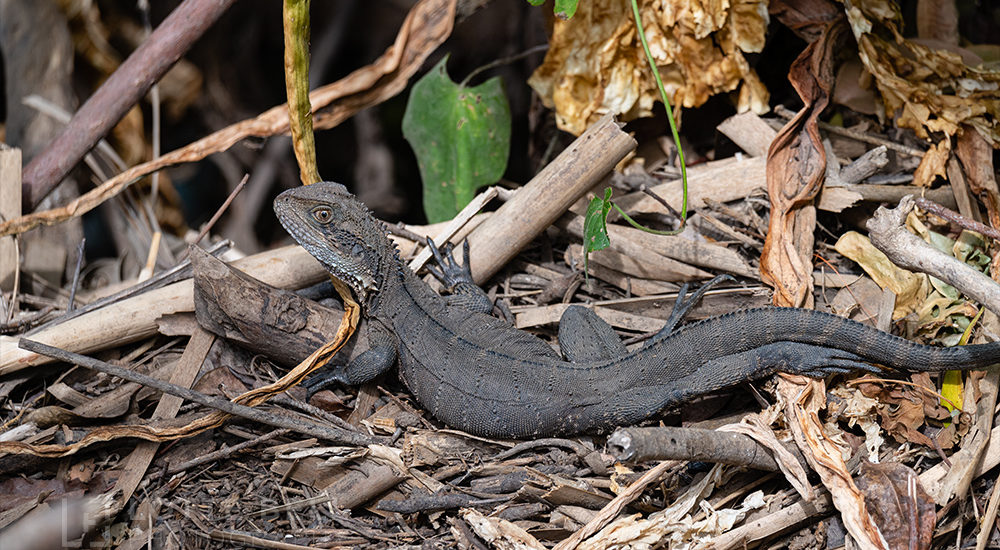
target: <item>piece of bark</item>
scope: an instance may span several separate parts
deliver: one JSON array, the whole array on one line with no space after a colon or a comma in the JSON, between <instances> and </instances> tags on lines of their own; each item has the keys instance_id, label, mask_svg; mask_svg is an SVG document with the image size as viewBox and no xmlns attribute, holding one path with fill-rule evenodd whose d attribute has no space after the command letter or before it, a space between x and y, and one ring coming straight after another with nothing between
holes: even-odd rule
<instances>
[{"instance_id":1,"label":"piece of bark","mask_svg":"<svg viewBox=\"0 0 1000 550\"><path fill-rule=\"evenodd\" d=\"M662 328L664 321L660 319L628 313L605 307L591 306L594 312L613 327L623 329L640 332L653 332ZM564 312L573 304L556 304L549 306L533 308L515 315L515 324L516 328L522 329L540 325L557 323Z\"/></svg>"},{"instance_id":2,"label":"piece of bark","mask_svg":"<svg viewBox=\"0 0 1000 550\"><path fill-rule=\"evenodd\" d=\"M591 276L602 280L638 296L644 296L667 293L677 290L677 285L664 282L676 278L670 274L666 277L653 275L641 263L611 249L607 249L593 252L589 255L588 269ZM567 247L565 255L566 264L583 268L583 246L574 244Z\"/></svg>"},{"instance_id":3,"label":"piece of bark","mask_svg":"<svg viewBox=\"0 0 1000 550\"><path fill-rule=\"evenodd\" d=\"M734 157L711 162L689 168L688 176L689 209L699 209L707 206L705 201L709 199L721 202L729 202L745 198L758 189L762 190L766 189L766 158L760 157L739 159ZM663 213L663 205L645 193L636 192L627 194L615 199L616 204L630 215L645 213ZM678 179L653 186L650 191L663 199L676 210L680 211L682 200L682 182Z\"/></svg>"},{"instance_id":4,"label":"piece of bark","mask_svg":"<svg viewBox=\"0 0 1000 550\"><path fill-rule=\"evenodd\" d=\"M694 274L703 279L706 273L650 251L645 257L636 257L620 251L615 248L610 247L603 250L590 252L588 263L592 266L598 264L634 277L656 281L690 281ZM567 249L566 258L567 264L579 268L583 268L583 246L579 244L571 244ZM622 244L621 248L635 249L629 244Z\"/></svg>"},{"instance_id":5,"label":"piece of bark","mask_svg":"<svg viewBox=\"0 0 1000 550\"><path fill-rule=\"evenodd\" d=\"M480 284L494 274L532 240L565 213L566 209L602 180L622 159L636 147L636 141L622 129L610 114L593 125L492 215L467 236L471 249L477 251L468 262L475 281Z\"/></svg>"},{"instance_id":6,"label":"piece of bark","mask_svg":"<svg viewBox=\"0 0 1000 550\"><path fill-rule=\"evenodd\" d=\"M978 207L973 205L973 201L968 184L959 163L955 158L950 158L946 164L946 173L954 196L956 200L957 208L959 213L969 219L981 222L981 217Z\"/></svg>"},{"instance_id":7,"label":"piece of bark","mask_svg":"<svg viewBox=\"0 0 1000 550\"><path fill-rule=\"evenodd\" d=\"M253 352L261 354L285 366L295 366L336 334L342 320L343 310L327 307L289 291L271 287L233 268L198 248L193 248L190 256L194 269L194 297L195 311L199 324L212 333L234 341ZM358 338L353 338L346 348L357 346ZM362 337L365 331L359 331L358 337ZM350 353L345 349L339 353ZM366 348L366 342L360 346Z\"/></svg>"},{"instance_id":8,"label":"piece of bark","mask_svg":"<svg viewBox=\"0 0 1000 550\"><path fill-rule=\"evenodd\" d=\"M868 151L863 155L841 170L839 175L840 181L844 184L857 184L877 173L888 164L887 148L884 146L879 146Z\"/></svg>"},{"instance_id":9,"label":"piece of bark","mask_svg":"<svg viewBox=\"0 0 1000 550\"><path fill-rule=\"evenodd\" d=\"M156 334L158 317L167 314L194 311L193 280L187 279L107 306L44 329L31 335L32 339L66 350L83 353L119 346ZM265 252L233 262L235 267L267 284L281 288L300 288L324 280L328 275L322 265L300 247L296 245ZM50 358L20 349L17 344L19 337L0 335L0 376L31 366L52 362Z\"/></svg>"},{"instance_id":10,"label":"piece of bark","mask_svg":"<svg viewBox=\"0 0 1000 550\"><path fill-rule=\"evenodd\" d=\"M831 187L824 186L819 195L817 205L818 209L830 212L840 212L861 202L887 202L896 203L904 196L914 194L922 195L933 201L951 208L955 208L956 202L951 189L943 187L929 190L921 189L910 185L846 184L841 186Z\"/></svg>"},{"instance_id":11,"label":"piece of bark","mask_svg":"<svg viewBox=\"0 0 1000 550\"><path fill-rule=\"evenodd\" d=\"M725 135L750 156L757 157L765 157L771 143L778 133L773 129L755 113L750 110L730 117L717 126L717 130Z\"/></svg>"},{"instance_id":12,"label":"piece of bark","mask_svg":"<svg viewBox=\"0 0 1000 550\"><path fill-rule=\"evenodd\" d=\"M905 228L905 218L915 205L911 195L902 199L896 209L879 208L867 224L872 244L884 253L894 263L902 268L931 275L955 287L995 313L1000 315L1000 285L970 266L953 257L947 255L931 246Z\"/></svg>"}]
</instances>

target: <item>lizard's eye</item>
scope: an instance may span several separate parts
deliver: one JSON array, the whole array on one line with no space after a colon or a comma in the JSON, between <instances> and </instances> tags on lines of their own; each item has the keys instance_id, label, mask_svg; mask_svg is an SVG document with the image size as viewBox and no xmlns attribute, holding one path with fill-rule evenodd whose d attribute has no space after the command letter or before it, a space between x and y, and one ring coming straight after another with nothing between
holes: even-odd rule
<instances>
[{"instance_id":1,"label":"lizard's eye","mask_svg":"<svg viewBox=\"0 0 1000 550\"><path fill-rule=\"evenodd\" d=\"M325 225L331 221L333 216L330 208L326 207L318 207L313 209L311 213L313 218L318 222Z\"/></svg>"}]
</instances>

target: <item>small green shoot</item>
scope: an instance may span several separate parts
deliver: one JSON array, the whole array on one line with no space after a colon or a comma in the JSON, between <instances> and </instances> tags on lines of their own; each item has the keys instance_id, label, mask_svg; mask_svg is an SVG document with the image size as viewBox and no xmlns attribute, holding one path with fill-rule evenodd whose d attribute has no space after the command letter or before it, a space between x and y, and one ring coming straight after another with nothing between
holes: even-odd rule
<instances>
[{"instance_id":1,"label":"small green shoot","mask_svg":"<svg viewBox=\"0 0 1000 550\"><path fill-rule=\"evenodd\" d=\"M682 207L680 213L681 226L675 231L660 231L647 228L632 219L619 207L610 201L611 190L607 188L603 199L595 197L588 207L584 224L584 265L585 277L588 277L587 270L590 251L600 250L610 245L606 227L606 219L612 207L620 213L627 223L640 230L659 235L676 235L683 230L687 218L688 194L686 165L672 108L664 88L660 74L649 48L641 21L637 0L631 0L633 15L639 38L665 108L673 139L677 148L682 180Z\"/></svg>"},{"instance_id":2,"label":"small green shoot","mask_svg":"<svg viewBox=\"0 0 1000 550\"><path fill-rule=\"evenodd\" d=\"M585 217L584 228L584 268L585 278L589 276L588 267L589 255L591 251L603 250L611 244L607 231L606 220L612 206L611 197L612 192L610 188L606 188L603 199L595 196L589 203Z\"/></svg>"},{"instance_id":3,"label":"small green shoot","mask_svg":"<svg viewBox=\"0 0 1000 550\"><path fill-rule=\"evenodd\" d=\"M561 19L568 20L574 16L578 6L579 0L554 0L554 14ZM539 6L545 3L546 0L527 0L530 5Z\"/></svg>"}]
</instances>

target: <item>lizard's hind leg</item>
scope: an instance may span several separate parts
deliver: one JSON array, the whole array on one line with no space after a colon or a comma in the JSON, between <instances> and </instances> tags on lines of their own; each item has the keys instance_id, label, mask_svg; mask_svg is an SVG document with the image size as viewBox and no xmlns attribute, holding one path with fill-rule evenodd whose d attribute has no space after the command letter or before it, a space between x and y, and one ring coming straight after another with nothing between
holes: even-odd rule
<instances>
[{"instance_id":1,"label":"lizard's hind leg","mask_svg":"<svg viewBox=\"0 0 1000 550\"><path fill-rule=\"evenodd\" d=\"M566 360L574 363L597 362L616 359L627 354L627 349L611 326L590 309L579 305L573 305L566 310L560 319L558 337L560 349Z\"/></svg>"}]
</instances>

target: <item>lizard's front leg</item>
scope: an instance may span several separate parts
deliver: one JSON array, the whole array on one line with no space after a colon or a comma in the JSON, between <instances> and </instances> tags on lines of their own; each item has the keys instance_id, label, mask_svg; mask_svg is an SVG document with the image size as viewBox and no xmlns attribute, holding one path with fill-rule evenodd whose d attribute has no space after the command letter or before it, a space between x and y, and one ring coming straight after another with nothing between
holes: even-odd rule
<instances>
[{"instance_id":1,"label":"lizard's front leg","mask_svg":"<svg viewBox=\"0 0 1000 550\"><path fill-rule=\"evenodd\" d=\"M430 273L441 282L451 294L444 297L448 304L488 315L493 312L493 304L486 293L474 282L469 265L470 252L468 240L463 241L463 249L465 264L459 264L455 259L453 253L453 246L449 243L440 251L431 238L427 238L427 244L438 265L429 264L425 266Z\"/></svg>"},{"instance_id":2,"label":"lizard's front leg","mask_svg":"<svg viewBox=\"0 0 1000 550\"><path fill-rule=\"evenodd\" d=\"M302 383L310 396L336 383L354 386L368 382L376 378L391 368L396 362L398 357L397 348L398 343L394 334L380 323L373 319L368 324L368 337L370 348L361 353L346 365L331 366Z\"/></svg>"}]
</instances>

